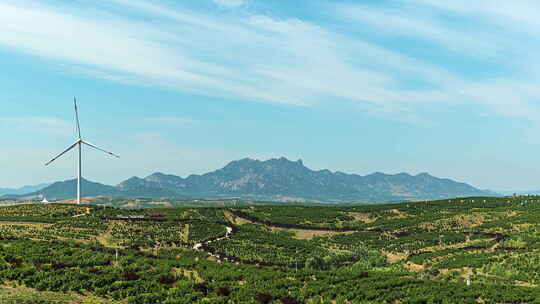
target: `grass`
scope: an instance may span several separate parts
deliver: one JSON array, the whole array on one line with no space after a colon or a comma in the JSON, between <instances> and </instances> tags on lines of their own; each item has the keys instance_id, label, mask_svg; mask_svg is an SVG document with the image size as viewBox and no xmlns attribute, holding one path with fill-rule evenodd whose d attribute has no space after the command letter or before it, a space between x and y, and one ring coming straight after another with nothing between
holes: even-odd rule
<instances>
[{"instance_id":1,"label":"grass","mask_svg":"<svg viewBox=\"0 0 540 304\"><path fill-rule=\"evenodd\" d=\"M0 285L0 303L5 304L75 304L79 303L84 304L120 304L127 303L124 301L117 301L101 298L87 294L88 295L73 293L66 293L46 291L40 291L20 285L15 282L8 282L8 283Z\"/></svg>"}]
</instances>

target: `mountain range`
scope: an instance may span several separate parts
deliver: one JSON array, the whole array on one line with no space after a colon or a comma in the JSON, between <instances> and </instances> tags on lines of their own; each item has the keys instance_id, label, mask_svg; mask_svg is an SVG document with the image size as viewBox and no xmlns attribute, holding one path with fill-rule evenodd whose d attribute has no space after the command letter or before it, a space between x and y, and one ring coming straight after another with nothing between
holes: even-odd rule
<instances>
[{"instance_id":1,"label":"mountain range","mask_svg":"<svg viewBox=\"0 0 540 304\"><path fill-rule=\"evenodd\" d=\"M427 173L412 175L405 173L393 174L375 173L364 176L326 170L312 170L303 165L302 160L291 161L283 157L264 161L247 158L231 162L222 168L202 175L191 175L185 178L174 175L155 173L144 178L133 177L122 182L116 186L111 186L83 180L83 196L111 196L158 198L230 198L235 197L245 199L270 200L364 201L369 202L379 202L432 199L440 199L456 197L493 195L490 192L478 189L465 183L432 176ZM21 196L29 197L41 194L51 201L75 197L76 181L70 180L62 182L57 182L42 189Z\"/></svg>"},{"instance_id":2,"label":"mountain range","mask_svg":"<svg viewBox=\"0 0 540 304\"><path fill-rule=\"evenodd\" d=\"M25 194L31 192L37 191L42 189L50 185L51 184L44 183L46 184L33 185L29 185L18 188L0 188L0 196L8 194L17 195Z\"/></svg>"}]
</instances>

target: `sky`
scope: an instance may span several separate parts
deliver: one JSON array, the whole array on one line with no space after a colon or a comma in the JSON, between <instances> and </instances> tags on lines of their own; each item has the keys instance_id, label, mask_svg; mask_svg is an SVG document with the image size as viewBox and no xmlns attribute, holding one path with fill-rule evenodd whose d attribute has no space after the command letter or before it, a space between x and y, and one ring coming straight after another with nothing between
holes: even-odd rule
<instances>
[{"instance_id":1,"label":"sky","mask_svg":"<svg viewBox=\"0 0 540 304\"><path fill-rule=\"evenodd\" d=\"M1 0L0 5L0 156L0 187L12 187L71 179L76 175L75 153L69 153L48 167L43 165L75 141L73 97L77 96L83 138L121 156L119 160L92 149L83 150L83 175L91 180L114 185L132 176L144 177L156 171L186 176L219 169L230 161L247 157L263 160L283 156L293 160L302 159L307 167L365 175L375 172L417 174L423 172L468 183L480 188L528 190L540 188L540 121L540 25L538 1L392 0L323 1L201 0L196 1L148 0Z\"/></svg>"}]
</instances>

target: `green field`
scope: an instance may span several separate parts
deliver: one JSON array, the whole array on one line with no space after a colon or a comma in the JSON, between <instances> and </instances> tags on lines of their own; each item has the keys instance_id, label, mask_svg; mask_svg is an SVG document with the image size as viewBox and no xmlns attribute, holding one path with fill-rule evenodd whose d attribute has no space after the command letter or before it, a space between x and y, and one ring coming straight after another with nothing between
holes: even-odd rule
<instances>
[{"instance_id":1,"label":"green field","mask_svg":"<svg viewBox=\"0 0 540 304\"><path fill-rule=\"evenodd\" d=\"M0 206L0 303L540 303L540 197L479 198L364 206L291 206L260 204L217 207L174 207L131 209L108 207L101 201L79 206L64 204Z\"/></svg>"}]
</instances>

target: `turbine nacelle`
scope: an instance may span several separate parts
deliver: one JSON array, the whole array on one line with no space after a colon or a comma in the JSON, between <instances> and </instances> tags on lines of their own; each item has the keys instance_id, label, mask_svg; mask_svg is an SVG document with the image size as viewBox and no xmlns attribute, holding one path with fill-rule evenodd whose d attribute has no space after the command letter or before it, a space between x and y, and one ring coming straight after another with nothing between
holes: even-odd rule
<instances>
[{"instance_id":1,"label":"turbine nacelle","mask_svg":"<svg viewBox=\"0 0 540 304\"><path fill-rule=\"evenodd\" d=\"M45 164L45 166L47 166L59 158L63 155L79 145L83 145L83 144L95 149L103 152L111 156L113 156L117 158L121 157L111 152L107 151L79 138L75 143L70 146L64 151Z\"/></svg>"}]
</instances>

